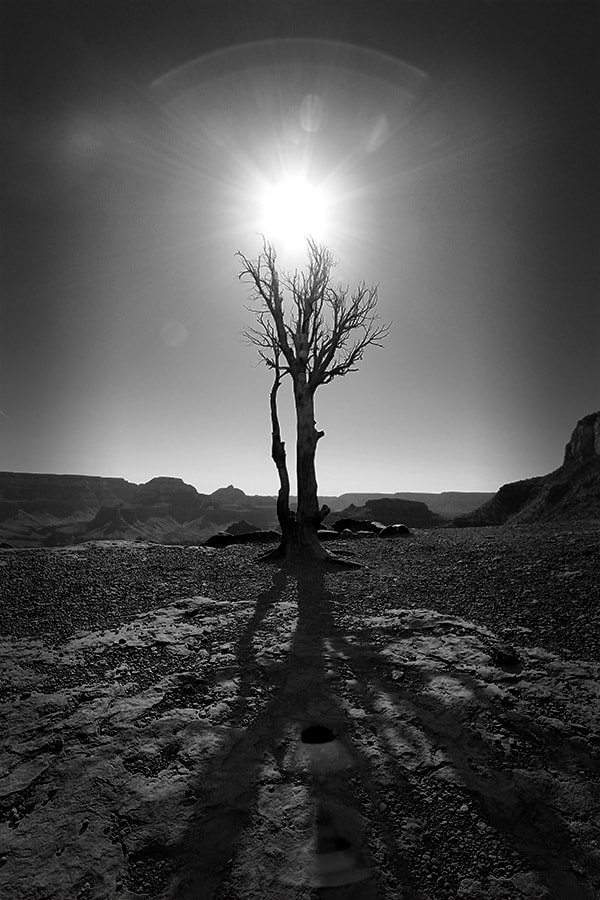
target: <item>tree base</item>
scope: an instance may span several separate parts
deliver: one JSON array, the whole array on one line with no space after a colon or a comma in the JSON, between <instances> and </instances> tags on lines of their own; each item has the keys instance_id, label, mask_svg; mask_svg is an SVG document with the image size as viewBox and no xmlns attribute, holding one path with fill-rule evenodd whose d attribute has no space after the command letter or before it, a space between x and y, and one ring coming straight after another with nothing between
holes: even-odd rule
<instances>
[{"instance_id":1,"label":"tree base","mask_svg":"<svg viewBox=\"0 0 600 900\"><path fill-rule=\"evenodd\" d=\"M321 546L316 550L311 547L297 547L292 544L282 542L278 547L256 557L258 561L275 562L286 566L303 568L340 569L363 569L363 564L349 560L339 555L330 552Z\"/></svg>"}]
</instances>

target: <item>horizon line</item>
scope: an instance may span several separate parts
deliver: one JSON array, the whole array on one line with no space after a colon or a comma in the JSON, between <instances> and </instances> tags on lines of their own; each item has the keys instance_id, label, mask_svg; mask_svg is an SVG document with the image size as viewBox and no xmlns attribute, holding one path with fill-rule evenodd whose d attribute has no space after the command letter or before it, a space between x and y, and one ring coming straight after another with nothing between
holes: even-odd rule
<instances>
[{"instance_id":1,"label":"horizon line","mask_svg":"<svg viewBox=\"0 0 600 900\"><path fill-rule=\"evenodd\" d=\"M0 470L0 476L12 474L38 476L108 479L127 482L139 487L158 479L170 479L181 482L194 488L198 494L210 496L218 491L230 488L242 491L246 497L277 497L277 487L271 492L249 492L231 482L226 485L221 485L210 491L201 490L194 484L179 476L169 475L161 475L153 476L145 481L130 481L125 476L111 475L103 475L74 472L48 472L13 469ZM491 494L496 493L501 485L493 489L449 489L437 490L413 488L402 490L351 489L343 490L338 493L334 493L323 490L318 490L318 497L340 497L350 494L376 494L392 496L396 494L443 494L447 493L470 494ZM290 497L296 498L297 494L291 492Z\"/></svg>"}]
</instances>

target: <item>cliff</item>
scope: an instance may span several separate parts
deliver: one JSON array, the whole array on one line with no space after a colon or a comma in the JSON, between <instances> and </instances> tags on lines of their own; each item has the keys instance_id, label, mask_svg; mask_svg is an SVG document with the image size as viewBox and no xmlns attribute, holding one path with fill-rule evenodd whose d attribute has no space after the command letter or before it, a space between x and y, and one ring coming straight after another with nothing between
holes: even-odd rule
<instances>
[{"instance_id":1,"label":"cliff","mask_svg":"<svg viewBox=\"0 0 600 900\"><path fill-rule=\"evenodd\" d=\"M453 521L458 527L525 523L569 521L600 518L600 411L584 416L577 424L565 448L563 462L559 468L548 474L506 484L501 487L493 498L471 513L459 517Z\"/></svg>"}]
</instances>

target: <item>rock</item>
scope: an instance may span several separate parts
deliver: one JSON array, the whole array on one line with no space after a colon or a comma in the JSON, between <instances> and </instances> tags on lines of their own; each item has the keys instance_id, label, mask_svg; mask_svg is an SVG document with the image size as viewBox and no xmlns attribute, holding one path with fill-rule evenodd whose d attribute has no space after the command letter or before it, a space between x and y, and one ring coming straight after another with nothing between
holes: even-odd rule
<instances>
[{"instance_id":1,"label":"rock","mask_svg":"<svg viewBox=\"0 0 600 900\"><path fill-rule=\"evenodd\" d=\"M219 532L211 536L203 542L203 546L215 548L223 548L233 544L252 543L267 543L281 540L281 535L278 531L270 530L264 531L258 530L236 534L232 534L227 531Z\"/></svg>"},{"instance_id":2,"label":"rock","mask_svg":"<svg viewBox=\"0 0 600 900\"><path fill-rule=\"evenodd\" d=\"M600 411L584 417L577 424L565 448L563 466L576 465L600 458Z\"/></svg>"},{"instance_id":3,"label":"rock","mask_svg":"<svg viewBox=\"0 0 600 900\"><path fill-rule=\"evenodd\" d=\"M234 522L225 529L227 533L234 535L246 534L259 532L261 530L259 527L244 520Z\"/></svg>"},{"instance_id":4,"label":"rock","mask_svg":"<svg viewBox=\"0 0 600 900\"><path fill-rule=\"evenodd\" d=\"M491 657L495 664L503 668L519 666L521 663L521 659L515 648L510 644L506 644L498 644L491 648Z\"/></svg>"},{"instance_id":5,"label":"rock","mask_svg":"<svg viewBox=\"0 0 600 900\"><path fill-rule=\"evenodd\" d=\"M354 530L368 529L377 532L382 525L390 525L402 520L414 527L431 527L443 525L448 522L443 517L433 512L422 502L389 497L367 500L363 508L350 507L336 514L336 519L331 526L335 528L348 528Z\"/></svg>"},{"instance_id":6,"label":"rock","mask_svg":"<svg viewBox=\"0 0 600 900\"><path fill-rule=\"evenodd\" d=\"M265 543L276 542L281 539L281 533L275 530L256 530L258 531L236 535L236 543Z\"/></svg>"},{"instance_id":7,"label":"rock","mask_svg":"<svg viewBox=\"0 0 600 900\"><path fill-rule=\"evenodd\" d=\"M529 523L534 522L556 522L600 518L600 412L595 412L581 419L577 424L565 449L562 465L551 473L502 485L494 497L473 512L455 519L453 524L458 527Z\"/></svg>"},{"instance_id":8,"label":"rock","mask_svg":"<svg viewBox=\"0 0 600 900\"><path fill-rule=\"evenodd\" d=\"M211 536L204 541L202 545L206 547L219 548L223 548L228 546L237 542L236 538L237 536L226 531L222 531Z\"/></svg>"},{"instance_id":9,"label":"rock","mask_svg":"<svg viewBox=\"0 0 600 900\"><path fill-rule=\"evenodd\" d=\"M457 896L461 900L481 900L485 895L484 887L481 882L470 878L465 878L460 881Z\"/></svg>"},{"instance_id":10,"label":"rock","mask_svg":"<svg viewBox=\"0 0 600 900\"><path fill-rule=\"evenodd\" d=\"M346 530L353 532L364 531L371 531L376 532L379 530L377 526L367 520L348 517L343 517L336 520L331 527L335 530L340 533Z\"/></svg>"},{"instance_id":11,"label":"rock","mask_svg":"<svg viewBox=\"0 0 600 900\"><path fill-rule=\"evenodd\" d=\"M471 513L455 519L454 524L459 527L464 527L484 525L499 525L507 522L522 509L534 501L543 488L543 478L540 476L502 485L494 497L481 507Z\"/></svg>"},{"instance_id":12,"label":"rock","mask_svg":"<svg viewBox=\"0 0 600 900\"><path fill-rule=\"evenodd\" d=\"M411 535L410 529L404 524L392 524L382 528L379 532L379 537L407 536Z\"/></svg>"}]
</instances>

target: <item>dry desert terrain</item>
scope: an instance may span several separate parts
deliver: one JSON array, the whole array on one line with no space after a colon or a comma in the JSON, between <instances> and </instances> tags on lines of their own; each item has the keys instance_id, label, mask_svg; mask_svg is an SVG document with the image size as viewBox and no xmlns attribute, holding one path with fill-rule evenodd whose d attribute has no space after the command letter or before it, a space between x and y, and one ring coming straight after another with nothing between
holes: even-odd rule
<instances>
[{"instance_id":1,"label":"dry desert terrain","mask_svg":"<svg viewBox=\"0 0 600 900\"><path fill-rule=\"evenodd\" d=\"M600 522L582 522L561 526L416 530L405 539L359 538L334 541L335 549L364 564L359 570L289 571L259 561L256 546L233 546L222 550L125 542L91 542L61 549L0 550L2 719L0 891L7 900L339 900L593 900L600 890Z\"/></svg>"}]
</instances>

